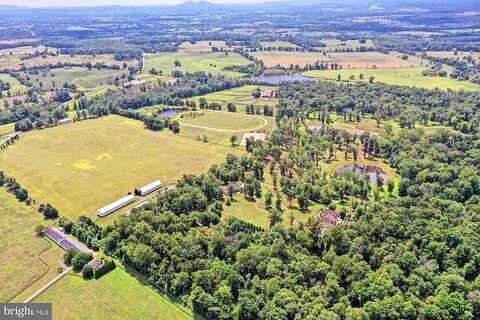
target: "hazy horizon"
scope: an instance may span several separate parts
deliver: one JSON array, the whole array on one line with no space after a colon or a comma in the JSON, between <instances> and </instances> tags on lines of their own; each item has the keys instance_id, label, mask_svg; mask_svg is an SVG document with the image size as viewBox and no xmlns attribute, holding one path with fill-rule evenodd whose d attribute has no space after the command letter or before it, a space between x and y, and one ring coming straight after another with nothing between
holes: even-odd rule
<instances>
[{"instance_id":1,"label":"hazy horizon","mask_svg":"<svg viewBox=\"0 0 480 320\"><path fill-rule=\"evenodd\" d=\"M0 0L0 5L4 5L26 7L34 7L38 8L45 7L74 7L105 6L119 5L122 6L139 6L162 5L177 5L189 0L84 0L80 2L77 0L26 0L18 1ZM230 4L253 3L258 3L274 1L285 1L283 0L206 0L209 2L221 4Z\"/></svg>"}]
</instances>

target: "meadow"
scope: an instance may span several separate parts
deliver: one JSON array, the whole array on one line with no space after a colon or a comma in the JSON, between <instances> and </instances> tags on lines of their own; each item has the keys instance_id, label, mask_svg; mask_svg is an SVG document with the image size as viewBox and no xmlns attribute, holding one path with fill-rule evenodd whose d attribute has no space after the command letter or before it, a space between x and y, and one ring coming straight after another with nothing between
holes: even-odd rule
<instances>
[{"instance_id":1,"label":"meadow","mask_svg":"<svg viewBox=\"0 0 480 320\"><path fill-rule=\"evenodd\" d=\"M237 107L237 112L245 112L245 106L252 104L257 106L261 106L265 105L274 106L278 103L278 99L272 98L267 99L265 98L260 98L258 99L252 96L252 93L259 87L261 91L272 90L277 90L277 87L268 86L247 85L235 88L227 90L216 92L201 96L193 98L198 102L201 97L205 98L209 103L215 102L221 104L225 110L227 103L234 103Z\"/></svg>"},{"instance_id":2,"label":"meadow","mask_svg":"<svg viewBox=\"0 0 480 320\"><path fill-rule=\"evenodd\" d=\"M23 93L27 88L27 87L23 85L15 78L5 73L0 73L0 80L6 82L10 83L11 89L2 91L2 95L6 95L8 91L13 95L17 95Z\"/></svg>"},{"instance_id":3,"label":"meadow","mask_svg":"<svg viewBox=\"0 0 480 320\"><path fill-rule=\"evenodd\" d=\"M6 192L5 188L0 188L0 211L2 215L0 222L0 251L3 253L0 256L0 281L1 285L0 296L0 302L4 302L9 301L23 290L33 293L28 289L33 285L37 283L43 285L56 276L56 268L62 259L63 251L46 240L35 235L34 230L35 226L41 224L45 224L44 217L33 208L21 203L12 195Z\"/></svg>"},{"instance_id":4,"label":"meadow","mask_svg":"<svg viewBox=\"0 0 480 320\"><path fill-rule=\"evenodd\" d=\"M290 42L284 41L263 41L259 44L264 48L296 48L299 47L295 44Z\"/></svg>"},{"instance_id":5,"label":"meadow","mask_svg":"<svg viewBox=\"0 0 480 320\"><path fill-rule=\"evenodd\" d=\"M319 47L315 48L324 51L332 51L340 49L355 49L361 47L366 47L370 48L374 45L372 40L368 39L365 43L361 44L359 40L345 40L345 41L338 39L322 39L321 42L327 47Z\"/></svg>"},{"instance_id":6,"label":"meadow","mask_svg":"<svg viewBox=\"0 0 480 320\"><path fill-rule=\"evenodd\" d=\"M242 73L232 71L224 70L225 67L234 65L239 66L244 66L248 65L252 62L236 53L214 52L207 52L203 53L177 53L155 54L147 54L145 58L145 67L142 74L147 74L154 67L157 71L161 71L163 76L169 76L176 70L183 72L195 72L202 71L216 75L221 74L232 77L239 77L243 75ZM182 65L178 67L174 65L175 61L179 61Z\"/></svg>"},{"instance_id":7,"label":"meadow","mask_svg":"<svg viewBox=\"0 0 480 320\"><path fill-rule=\"evenodd\" d=\"M0 166L10 175L15 176L36 201L50 203L61 211L62 215L74 218L84 214L94 217L97 210L107 204L125 195L136 187L142 186L156 179L160 179L165 184L173 183L184 174L199 173L206 171L211 164L223 162L225 154L238 151L230 147L208 144L174 135L168 131L156 132L144 129L142 122L117 116L108 116L74 123L43 130L24 133L16 144L0 153Z\"/></svg>"},{"instance_id":8,"label":"meadow","mask_svg":"<svg viewBox=\"0 0 480 320\"><path fill-rule=\"evenodd\" d=\"M226 50L224 51L229 51L240 47L238 46L231 46L227 45L225 41L198 41L194 43L188 42L184 42L179 46L178 51L179 52L189 53L208 52L212 52L212 48L216 48Z\"/></svg>"},{"instance_id":9,"label":"meadow","mask_svg":"<svg viewBox=\"0 0 480 320\"><path fill-rule=\"evenodd\" d=\"M21 72L22 77L29 79L33 84L34 87L39 87L45 90L50 90L54 88L62 88L64 83L75 84L78 89L88 89L97 87L101 85L106 85L112 83L117 76L120 77L124 72L120 70L104 69L91 69L79 67L73 67L71 68L45 69L39 71Z\"/></svg>"},{"instance_id":10,"label":"meadow","mask_svg":"<svg viewBox=\"0 0 480 320\"><path fill-rule=\"evenodd\" d=\"M116 61L112 55L78 55L71 56L69 55L48 55L44 57L40 56L23 60L20 58L24 55L19 54L17 55L0 55L0 69L8 68L6 69L18 70L23 67L28 68L43 68L59 63L64 64L68 63L75 64L81 64L90 62L94 65L96 63L103 63L109 65L119 65L121 68L124 62L128 65L134 65L138 63L134 60Z\"/></svg>"},{"instance_id":11,"label":"meadow","mask_svg":"<svg viewBox=\"0 0 480 320\"><path fill-rule=\"evenodd\" d=\"M378 82L393 85L419 87L417 88L433 89L437 88L443 90L449 89L454 90L480 90L480 85L475 84L467 81L460 81L447 77L426 77L421 74L424 68L419 67L415 68L393 69L353 69L349 70L345 69L341 70L313 70L304 72L303 75L310 77L329 79L337 79L338 75L340 75L342 80L349 80L353 74L354 78L353 81L369 81L370 76L374 76L374 82ZM360 74L364 74L364 79L360 80Z\"/></svg>"},{"instance_id":12,"label":"meadow","mask_svg":"<svg viewBox=\"0 0 480 320\"><path fill-rule=\"evenodd\" d=\"M0 136L10 133L14 132L14 123L10 123L6 124L0 125Z\"/></svg>"},{"instance_id":13,"label":"meadow","mask_svg":"<svg viewBox=\"0 0 480 320\"><path fill-rule=\"evenodd\" d=\"M253 115L248 115L241 113L237 113L217 111L199 111L193 113L194 117L189 117L186 112L180 120L180 124L183 126L195 127L228 132L238 132L258 130L264 128L268 123L266 120L259 116Z\"/></svg>"},{"instance_id":14,"label":"meadow","mask_svg":"<svg viewBox=\"0 0 480 320\"><path fill-rule=\"evenodd\" d=\"M267 67L274 67L278 65L284 67L288 67L291 65L297 65L301 67L317 62L330 64L335 63L342 65L345 68L406 68L416 64L407 60L403 60L392 54L385 54L378 52L334 52L330 53L324 52L287 52L275 51L273 52L255 52L251 53L253 57L262 60Z\"/></svg>"},{"instance_id":15,"label":"meadow","mask_svg":"<svg viewBox=\"0 0 480 320\"><path fill-rule=\"evenodd\" d=\"M186 311L158 293L153 289L127 273L122 267L118 267L97 280L85 280L78 276L69 274L60 280L32 302L37 303L48 302L53 304L53 320L101 320L105 319L116 320L156 319L163 320L185 320L193 318Z\"/></svg>"}]
</instances>

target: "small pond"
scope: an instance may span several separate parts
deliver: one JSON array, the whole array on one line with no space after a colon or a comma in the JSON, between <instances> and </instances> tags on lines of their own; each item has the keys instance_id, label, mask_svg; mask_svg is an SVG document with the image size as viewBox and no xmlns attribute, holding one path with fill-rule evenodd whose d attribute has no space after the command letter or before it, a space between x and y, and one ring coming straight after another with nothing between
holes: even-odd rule
<instances>
[{"instance_id":1,"label":"small pond","mask_svg":"<svg viewBox=\"0 0 480 320\"><path fill-rule=\"evenodd\" d=\"M281 83L281 82L296 81L315 81L320 79L316 78L306 77L300 74L295 74L293 75L262 75L255 77L249 79L249 80L273 85L277 85Z\"/></svg>"},{"instance_id":2,"label":"small pond","mask_svg":"<svg viewBox=\"0 0 480 320\"><path fill-rule=\"evenodd\" d=\"M183 111L183 109L179 108L175 108L177 109L165 109L157 114L159 115L159 116L171 118L177 115Z\"/></svg>"},{"instance_id":3,"label":"small pond","mask_svg":"<svg viewBox=\"0 0 480 320\"><path fill-rule=\"evenodd\" d=\"M362 166L350 164L348 164L340 167L335 170L335 173L341 174L347 171L353 171L354 173L361 174L365 174L369 176L369 179L371 183L375 183L375 185L377 181L377 177L381 177L383 179L384 185L387 183L387 174L380 168L379 167L370 165Z\"/></svg>"}]
</instances>

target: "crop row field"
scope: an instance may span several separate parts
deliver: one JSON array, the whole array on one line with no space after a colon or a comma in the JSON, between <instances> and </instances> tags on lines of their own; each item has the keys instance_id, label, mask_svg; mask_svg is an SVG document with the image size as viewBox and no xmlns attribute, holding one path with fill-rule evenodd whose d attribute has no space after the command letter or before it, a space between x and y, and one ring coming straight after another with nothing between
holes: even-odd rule
<instances>
[{"instance_id":1,"label":"crop row field","mask_svg":"<svg viewBox=\"0 0 480 320\"><path fill-rule=\"evenodd\" d=\"M12 146L0 152L0 167L15 178L29 191L31 196L39 202L47 202L58 208L62 215L72 218L85 214L91 217L95 217L96 210L128 193L136 188L159 178L164 184L173 183L184 174L205 172L211 164L223 162L225 155L230 152L239 152L230 147L208 144L174 135L168 131L154 132L143 128L143 124L139 121L116 116L109 116L96 119L78 122L45 130L36 130L22 134L20 140Z\"/></svg>"},{"instance_id":2,"label":"crop row field","mask_svg":"<svg viewBox=\"0 0 480 320\"><path fill-rule=\"evenodd\" d=\"M0 225L0 250L2 253L0 256L0 281L1 285L0 296L0 302L4 302L12 300L21 301L20 297L25 297L34 292L33 289L45 284L56 276L57 272L57 267L62 259L62 250L46 240L36 236L34 232L35 225L44 224L43 216L31 207L19 202L14 196L6 192L4 188L0 188L0 210L1 214Z\"/></svg>"},{"instance_id":3,"label":"crop row field","mask_svg":"<svg viewBox=\"0 0 480 320\"><path fill-rule=\"evenodd\" d=\"M152 319L185 320L192 319L191 315L183 309L158 293L149 286L132 276L119 266L112 271L98 279L85 280L81 277L73 275L66 275L32 302L37 303L53 303L53 320L101 320L105 319L118 320Z\"/></svg>"},{"instance_id":4,"label":"crop row field","mask_svg":"<svg viewBox=\"0 0 480 320\"><path fill-rule=\"evenodd\" d=\"M220 74L232 77L239 77L243 75L235 71L225 70L226 67L233 66L245 66L250 64L252 62L238 54L231 52L210 52L190 53L181 52L177 53L151 54L145 55L145 66L142 74L149 74L149 72L152 68L161 72L162 75L166 76L170 76L173 71L190 72L190 73L202 71L216 75Z\"/></svg>"},{"instance_id":5,"label":"crop row field","mask_svg":"<svg viewBox=\"0 0 480 320\"><path fill-rule=\"evenodd\" d=\"M437 88L443 90L451 89L452 90L480 90L480 85L475 84L467 81L460 81L447 77L427 77L422 75L422 73L425 69L421 67L416 68L396 69L378 69L326 70L315 70L307 71L303 73L305 76L318 78L331 79L338 79L339 75L341 80L356 81L369 81L370 77L374 77L374 82L387 83L385 84L404 86L412 86L420 88L431 89Z\"/></svg>"},{"instance_id":6,"label":"crop row field","mask_svg":"<svg viewBox=\"0 0 480 320\"><path fill-rule=\"evenodd\" d=\"M262 60L267 67L272 67L279 66L283 67L296 66L303 67L309 64L313 64L317 62L325 64L336 64L341 65L343 69L358 68L369 68L373 69L378 68L409 68L417 65L415 62L404 60L393 54L385 54L378 52L333 52L329 53L325 52L290 52L274 51L272 52L255 52L251 53L253 57Z\"/></svg>"}]
</instances>

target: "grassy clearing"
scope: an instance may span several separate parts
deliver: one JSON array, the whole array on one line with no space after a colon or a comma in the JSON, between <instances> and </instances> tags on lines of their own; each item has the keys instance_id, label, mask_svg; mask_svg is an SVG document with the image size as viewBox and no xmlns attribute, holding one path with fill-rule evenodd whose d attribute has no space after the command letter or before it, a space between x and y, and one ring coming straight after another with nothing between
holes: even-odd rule
<instances>
[{"instance_id":1,"label":"grassy clearing","mask_svg":"<svg viewBox=\"0 0 480 320\"><path fill-rule=\"evenodd\" d=\"M185 311L133 277L118 266L117 268L99 279L87 281L80 277L72 275L67 275L44 293L34 300L35 303L52 303L54 319L59 320L67 319L72 320L101 320L105 319L118 320L152 319L167 320L182 320L193 319Z\"/></svg>"},{"instance_id":2,"label":"grassy clearing","mask_svg":"<svg viewBox=\"0 0 480 320\"><path fill-rule=\"evenodd\" d=\"M14 132L14 123L10 123L6 124L0 125L0 136L10 133Z\"/></svg>"},{"instance_id":3,"label":"grassy clearing","mask_svg":"<svg viewBox=\"0 0 480 320\"><path fill-rule=\"evenodd\" d=\"M178 53L156 54L148 54L145 58L145 66L143 74L148 74L148 71L152 68L161 71L164 76L170 76L173 71L178 70L182 72L195 72L202 71L214 74L223 74L232 77L239 77L243 75L242 73L224 70L225 67L234 65L243 66L250 64L250 61L236 53L209 52L207 53ZM177 60L181 62L181 67L176 67L173 63Z\"/></svg>"},{"instance_id":4,"label":"grassy clearing","mask_svg":"<svg viewBox=\"0 0 480 320\"><path fill-rule=\"evenodd\" d=\"M0 188L0 211L2 215L0 222L0 250L2 254L0 257L0 281L1 285L0 296L0 302L4 302L10 299L39 280L38 283L43 285L56 275L56 268L62 257L62 251L46 240L35 236L34 231L34 227L39 224L46 224L41 214L37 212L31 207L17 201L15 197L8 193L2 188Z\"/></svg>"},{"instance_id":5,"label":"grassy clearing","mask_svg":"<svg viewBox=\"0 0 480 320\"><path fill-rule=\"evenodd\" d=\"M188 42L183 42L179 47L177 52L191 53L208 52L212 52L213 48L217 48L221 50L229 51L240 47L238 46L230 46L225 43L225 41L198 41L194 43Z\"/></svg>"},{"instance_id":6,"label":"grassy clearing","mask_svg":"<svg viewBox=\"0 0 480 320\"><path fill-rule=\"evenodd\" d=\"M67 55L62 55L41 57L41 56L25 60L21 60L22 55L2 55L0 58L0 69L4 69L4 68L17 70L23 67L29 68L36 67L47 67L50 65L60 63L62 64L67 63L77 64L89 62L93 64L98 63L104 63L108 65L117 65L121 67L125 61L128 66L137 64L136 60L118 61L114 59L113 55L98 55L94 56L90 55L77 55L73 56Z\"/></svg>"},{"instance_id":7,"label":"grassy clearing","mask_svg":"<svg viewBox=\"0 0 480 320\"><path fill-rule=\"evenodd\" d=\"M339 64L346 68L405 68L416 64L412 62L403 60L392 54L385 54L377 52L335 52L331 53L307 52L285 52L276 51L272 52L253 52L252 55L257 58L263 61L267 67L274 67L278 65L284 67L288 67L292 65L297 65L301 67L317 62L330 64L335 63Z\"/></svg>"},{"instance_id":8,"label":"grassy clearing","mask_svg":"<svg viewBox=\"0 0 480 320\"><path fill-rule=\"evenodd\" d=\"M9 90L2 91L2 95L6 95L7 91L10 91L11 94L17 95L21 93L24 93L27 88L26 86L22 85L19 81L8 74L0 73L0 79L1 81L10 83L11 88Z\"/></svg>"},{"instance_id":9,"label":"grassy clearing","mask_svg":"<svg viewBox=\"0 0 480 320\"><path fill-rule=\"evenodd\" d=\"M259 44L264 48L295 48L299 47L297 45L290 42L284 41L264 41Z\"/></svg>"},{"instance_id":10,"label":"grassy clearing","mask_svg":"<svg viewBox=\"0 0 480 320\"><path fill-rule=\"evenodd\" d=\"M186 113L183 118L180 119L180 123L184 126L197 127L222 131L232 132L247 131L251 131L261 129L267 125L267 121L259 116L242 114L242 113L223 112L213 111L201 111L195 113L196 117L189 117Z\"/></svg>"},{"instance_id":11,"label":"grassy clearing","mask_svg":"<svg viewBox=\"0 0 480 320\"><path fill-rule=\"evenodd\" d=\"M358 40L348 40L344 41L339 39L323 39L320 41L326 45L326 47L319 47L316 49L329 51L339 49L356 49L360 47L366 47L370 48L374 45L372 40L368 39L365 43L360 43L360 41Z\"/></svg>"},{"instance_id":12,"label":"grassy clearing","mask_svg":"<svg viewBox=\"0 0 480 320\"><path fill-rule=\"evenodd\" d=\"M215 102L221 104L225 108L228 103L234 103L237 107L237 112L245 112L245 106L252 104L259 106L267 105L271 106L275 106L278 102L278 100L273 98L271 99L257 99L252 96L252 93L259 87L262 91L271 90L277 90L277 87L265 86L245 85L245 86L217 92L208 94L203 96L196 97L197 104L201 97L203 97L210 103Z\"/></svg>"},{"instance_id":13,"label":"grassy clearing","mask_svg":"<svg viewBox=\"0 0 480 320\"><path fill-rule=\"evenodd\" d=\"M353 75L355 81L360 81L360 74L364 75L364 81L368 81L369 77L372 76L376 79L374 81L393 85L408 86L412 86L421 88L432 89L438 88L442 90L450 89L455 90L479 90L480 86L467 81L460 81L447 77L426 77L422 75L423 68L420 67L416 68L394 69L375 69L327 70L323 71L317 70L307 71L303 73L305 76L329 79L336 79L339 74L343 80L348 80Z\"/></svg>"},{"instance_id":14,"label":"grassy clearing","mask_svg":"<svg viewBox=\"0 0 480 320\"><path fill-rule=\"evenodd\" d=\"M63 68L30 72L22 72L22 77L29 79L33 84L34 87L38 87L46 90L50 90L54 88L62 88L64 83L75 84L79 88L90 89L102 85L107 85L113 83L115 77L122 75L123 71L119 70L105 69L99 69L101 70L76 67L70 68Z\"/></svg>"},{"instance_id":15,"label":"grassy clearing","mask_svg":"<svg viewBox=\"0 0 480 320\"><path fill-rule=\"evenodd\" d=\"M60 210L62 214L74 219L83 213L93 217L98 209L124 195L128 192L153 180L159 179L166 184L174 182L184 174L204 172L211 164L223 162L225 155L236 150L231 148L198 142L193 139L185 139L166 131L154 132L144 129L142 122L117 116L108 116L38 131L32 131L22 135L19 142L0 153L0 166L9 174L16 177L29 191L32 197L40 202L49 202Z\"/></svg>"}]
</instances>

